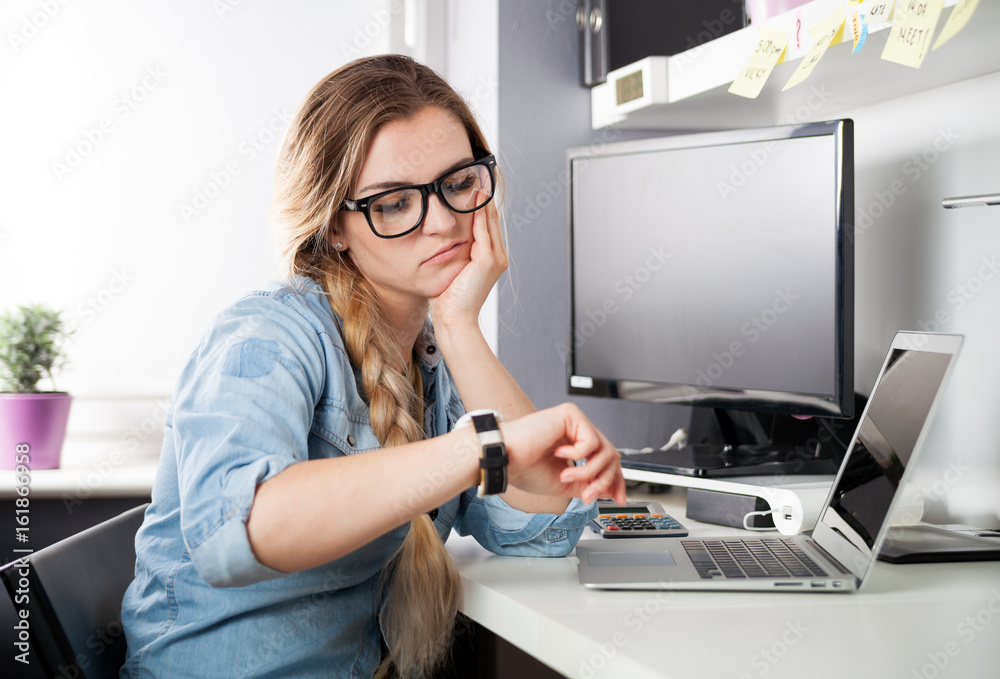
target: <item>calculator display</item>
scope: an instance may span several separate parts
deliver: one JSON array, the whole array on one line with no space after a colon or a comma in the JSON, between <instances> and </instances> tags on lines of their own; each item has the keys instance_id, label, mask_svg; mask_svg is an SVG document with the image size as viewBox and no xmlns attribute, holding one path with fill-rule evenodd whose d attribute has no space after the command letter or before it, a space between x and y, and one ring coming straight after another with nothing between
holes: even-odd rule
<instances>
[{"instance_id":1,"label":"calculator display","mask_svg":"<svg viewBox=\"0 0 1000 679\"><path fill-rule=\"evenodd\" d=\"M604 506L599 505L598 509L600 514L646 513L650 513L649 507L646 505L626 505Z\"/></svg>"}]
</instances>

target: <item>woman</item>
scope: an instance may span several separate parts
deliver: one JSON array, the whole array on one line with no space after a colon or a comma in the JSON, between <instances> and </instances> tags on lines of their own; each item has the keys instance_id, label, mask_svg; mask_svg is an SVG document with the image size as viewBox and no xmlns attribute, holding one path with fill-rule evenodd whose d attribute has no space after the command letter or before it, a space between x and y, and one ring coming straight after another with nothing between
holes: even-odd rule
<instances>
[{"instance_id":1,"label":"woman","mask_svg":"<svg viewBox=\"0 0 1000 679\"><path fill-rule=\"evenodd\" d=\"M246 296L215 319L182 373L168 419L153 500L136 540L137 574L122 603L129 655L121 676L367 677L392 671L402 677L425 677L447 653L460 594L459 578L442 544L453 527L500 554L565 555L573 548L600 495L625 500L616 451L576 408L568 405L538 412L491 352L478 326L477 313L507 264L494 196L496 168L480 130L464 101L434 72L405 57L383 56L354 62L328 76L309 93L287 132L277 167L276 213L290 270L289 280ZM481 444L492 436L487 415L461 427L464 410L495 408L506 450L509 485L502 494L503 450Z\"/></svg>"}]
</instances>

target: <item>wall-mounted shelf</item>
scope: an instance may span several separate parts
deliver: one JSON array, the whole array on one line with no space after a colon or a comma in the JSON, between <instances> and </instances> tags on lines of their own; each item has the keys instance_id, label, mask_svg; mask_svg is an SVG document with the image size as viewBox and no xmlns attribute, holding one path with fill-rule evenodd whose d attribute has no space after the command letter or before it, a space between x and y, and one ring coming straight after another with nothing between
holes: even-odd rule
<instances>
[{"instance_id":1,"label":"wall-mounted shelf","mask_svg":"<svg viewBox=\"0 0 1000 679\"><path fill-rule=\"evenodd\" d=\"M758 99L747 99L727 92L757 43L757 27L748 27L671 57L650 57L610 73L607 82L591 89L593 128L616 127L678 130L760 126L834 118L849 110L998 71L1000 71L1000 2L981 1L971 22L952 40L927 55L920 70L880 59L892 24L870 24L867 42L857 54L851 54L853 43L849 26L845 24L844 41L831 46L808 79L784 92L780 91L811 46L808 29L820 22L845 0L815 0L796 9L768 20L762 25L789 30L791 36L785 62L776 66ZM616 106L616 83L622 76L641 72L643 96ZM935 40L956 1L945 0L945 7L935 32ZM796 45L796 31L801 39Z\"/></svg>"}]
</instances>

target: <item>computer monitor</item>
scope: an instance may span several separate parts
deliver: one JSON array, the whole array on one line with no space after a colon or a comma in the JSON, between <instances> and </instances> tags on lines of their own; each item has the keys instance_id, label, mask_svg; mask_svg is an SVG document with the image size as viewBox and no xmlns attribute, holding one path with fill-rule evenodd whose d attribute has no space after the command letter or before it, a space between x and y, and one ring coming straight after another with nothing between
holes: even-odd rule
<instances>
[{"instance_id":1,"label":"computer monitor","mask_svg":"<svg viewBox=\"0 0 1000 679\"><path fill-rule=\"evenodd\" d=\"M575 148L568 152L570 188L571 314L567 357L568 393L778 415L850 418L854 405L853 376L853 124L850 119L766 128L687 134Z\"/></svg>"}]
</instances>

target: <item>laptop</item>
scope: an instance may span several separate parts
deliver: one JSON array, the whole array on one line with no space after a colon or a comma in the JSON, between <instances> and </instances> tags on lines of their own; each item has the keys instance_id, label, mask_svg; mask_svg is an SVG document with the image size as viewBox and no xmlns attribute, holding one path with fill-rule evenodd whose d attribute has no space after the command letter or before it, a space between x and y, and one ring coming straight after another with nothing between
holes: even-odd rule
<instances>
[{"instance_id":1,"label":"laptop","mask_svg":"<svg viewBox=\"0 0 1000 679\"><path fill-rule=\"evenodd\" d=\"M887 533L894 505L928 430L931 419L962 344L961 335L900 332L894 337L858 426L811 536L766 535L701 538L650 538L626 541L584 540L577 544L579 582L586 587L601 589L720 590L850 592L862 588Z\"/></svg>"}]
</instances>

